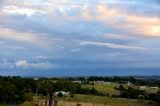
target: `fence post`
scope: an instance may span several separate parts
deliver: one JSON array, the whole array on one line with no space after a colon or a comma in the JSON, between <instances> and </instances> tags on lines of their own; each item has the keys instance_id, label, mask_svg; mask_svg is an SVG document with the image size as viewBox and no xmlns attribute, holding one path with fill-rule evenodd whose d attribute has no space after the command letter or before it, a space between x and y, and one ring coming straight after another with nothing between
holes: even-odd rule
<instances>
[{"instance_id":1,"label":"fence post","mask_svg":"<svg viewBox=\"0 0 160 106\"><path fill-rule=\"evenodd\" d=\"M75 106L81 106L81 104L77 103L77 105Z\"/></svg>"},{"instance_id":2,"label":"fence post","mask_svg":"<svg viewBox=\"0 0 160 106\"><path fill-rule=\"evenodd\" d=\"M50 94L49 102L49 106L54 106L55 103L53 94Z\"/></svg>"}]
</instances>

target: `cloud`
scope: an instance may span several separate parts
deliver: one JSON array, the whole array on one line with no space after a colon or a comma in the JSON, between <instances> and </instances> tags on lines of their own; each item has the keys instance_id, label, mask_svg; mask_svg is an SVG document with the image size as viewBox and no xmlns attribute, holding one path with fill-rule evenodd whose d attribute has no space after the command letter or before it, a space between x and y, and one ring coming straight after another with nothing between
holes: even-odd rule
<instances>
[{"instance_id":1,"label":"cloud","mask_svg":"<svg viewBox=\"0 0 160 106\"><path fill-rule=\"evenodd\" d=\"M79 52L81 50L79 49L72 49L69 51L74 52Z\"/></svg>"},{"instance_id":2,"label":"cloud","mask_svg":"<svg viewBox=\"0 0 160 106\"><path fill-rule=\"evenodd\" d=\"M81 46L90 45L100 46L109 48L120 49L132 49L143 50L146 48L142 47L135 46L125 45L120 45L111 43L107 43L95 42L87 41L82 42L80 44Z\"/></svg>"},{"instance_id":3,"label":"cloud","mask_svg":"<svg viewBox=\"0 0 160 106\"><path fill-rule=\"evenodd\" d=\"M2 10L2 12L4 12L10 15L10 14L21 15L25 15L29 17L37 13L38 14L39 13L40 14L44 14L45 12L41 10L38 10L29 8L19 7L12 5L8 6L5 6Z\"/></svg>"},{"instance_id":4,"label":"cloud","mask_svg":"<svg viewBox=\"0 0 160 106\"><path fill-rule=\"evenodd\" d=\"M49 57L43 55L37 54L34 56L33 55L33 59L38 59L43 60L44 59L48 59Z\"/></svg>"},{"instance_id":5,"label":"cloud","mask_svg":"<svg viewBox=\"0 0 160 106\"><path fill-rule=\"evenodd\" d=\"M49 35L43 33L27 32L21 32L17 31L7 28L0 28L0 38L3 39L18 41L23 42L34 44L37 46L47 49L51 47L52 47L52 46L54 43L54 41L58 41L61 40L56 38L54 39L55 38L50 38L48 37Z\"/></svg>"},{"instance_id":6,"label":"cloud","mask_svg":"<svg viewBox=\"0 0 160 106\"><path fill-rule=\"evenodd\" d=\"M123 33L126 33L129 37L129 34L132 35L136 36L151 37L159 36L160 38L160 31L159 33L160 27L160 22L159 17L147 16L141 15L143 14L138 14L134 13L134 14L129 11L125 10L120 7L116 6L118 5L113 5L112 7L107 5L101 4L97 4L92 10L88 8L87 7L86 11L82 11L81 17L87 20L92 21L99 21L106 24L106 26L110 26L110 27L115 29L118 30L123 31ZM132 3L131 5L133 5ZM135 30L132 30L133 29Z\"/></svg>"},{"instance_id":7,"label":"cloud","mask_svg":"<svg viewBox=\"0 0 160 106\"><path fill-rule=\"evenodd\" d=\"M15 65L17 68L33 69L34 70L47 70L54 69L58 68L58 65L54 64L55 63L45 62L35 62L37 63L33 62L29 62L26 60L20 60L16 62Z\"/></svg>"},{"instance_id":8,"label":"cloud","mask_svg":"<svg viewBox=\"0 0 160 106\"><path fill-rule=\"evenodd\" d=\"M24 47L11 45L5 45L7 46L3 46L8 49L19 50L26 50L26 48Z\"/></svg>"},{"instance_id":9,"label":"cloud","mask_svg":"<svg viewBox=\"0 0 160 106\"><path fill-rule=\"evenodd\" d=\"M21 68L29 66L28 62L25 60L20 60L18 61L14 64L18 67L23 67Z\"/></svg>"},{"instance_id":10,"label":"cloud","mask_svg":"<svg viewBox=\"0 0 160 106\"><path fill-rule=\"evenodd\" d=\"M0 62L0 69L6 69L7 68L8 69L13 68L14 64L12 64L12 62L5 60L7 59L2 59Z\"/></svg>"},{"instance_id":11,"label":"cloud","mask_svg":"<svg viewBox=\"0 0 160 106\"><path fill-rule=\"evenodd\" d=\"M160 24L158 25L148 26L145 28L144 29L145 31L143 32L147 33L145 34L150 36L153 37L160 37ZM150 30L147 30L148 29Z\"/></svg>"},{"instance_id":12,"label":"cloud","mask_svg":"<svg viewBox=\"0 0 160 106\"><path fill-rule=\"evenodd\" d=\"M58 73L58 70L68 70L63 72L69 73L69 70L75 70L71 72L77 72L81 73L81 70L99 70L103 69L103 71L114 68L118 69L122 69L128 66L127 68L133 68L137 66L140 68L150 67L157 68L159 67L158 63L160 59L159 53L160 51L159 44L160 46L160 14L158 14L160 10L159 0L137 0L122 0L124 1L116 0L0 0L0 42L1 46L0 53L0 70L11 70L12 72L15 70L22 70L21 73L42 73L43 76L44 73ZM14 63L19 63L19 67ZM7 61L3 62L4 57Z\"/></svg>"},{"instance_id":13,"label":"cloud","mask_svg":"<svg viewBox=\"0 0 160 106\"><path fill-rule=\"evenodd\" d=\"M55 63L45 62L41 62L37 63L30 63L29 65L31 69L38 70L48 70L55 69L59 68L58 65L54 64Z\"/></svg>"},{"instance_id":14,"label":"cloud","mask_svg":"<svg viewBox=\"0 0 160 106\"><path fill-rule=\"evenodd\" d=\"M108 33L104 34L106 33L102 34L104 33L100 34L103 35L101 36L107 39L111 39L115 40L113 39L122 40L136 40L136 37L132 36L129 36L120 34Z\"/></svg>"}]
</instances>

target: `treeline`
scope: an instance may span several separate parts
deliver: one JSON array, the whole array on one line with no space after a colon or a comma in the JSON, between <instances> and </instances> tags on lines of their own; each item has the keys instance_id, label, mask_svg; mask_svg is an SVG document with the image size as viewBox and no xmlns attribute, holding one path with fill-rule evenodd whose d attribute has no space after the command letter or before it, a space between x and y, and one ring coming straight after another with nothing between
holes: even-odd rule
<instances>
[{"instance_id":1,"label":"treeline","mask_svg":"<svg viewBox=\"0 0 160 106\"><path fill-rule=\"evenodd\" d=\"M2 103L17 104L22 103L25 101L30 101L34 98L33 97L34 94L39 95L46 96L54 92L59 91L65 91L73 93L82 94L90 94L94 95L99 93L93 88L92 89L88 88L83 88L82 89L81 84L70 82L72 81L66 81L58 79L55 80L51 79L43 78L36 80L34 78L30 78L12 77L4 77L0 76L0 104Z\"/></svg>"},{"instance_id":2,"label":"treeline","mask_svg":"<svg viewBox=\"0 0 160 106\"><path fill-rule=\"evenodd\" d=\"M137 81L134 77L131 76L127 77L120 77L116 76L112 77L102 77L96 76L92 76L88 78L88 81L103 81L116 82L123 83L129 81L129 82L133 82L133 83Z\"/></svg>"},{"instance_id":3,"label":"treeline","mask_svg":"<svg viewBox=\"0 0 160 106\"><path fill-rule=\"evenodd\" d=\"M75 81L75 80L84 82L91 81L102 81L115 82L123 84L128 82L132 82L130 83L141 86L142 85L151 86L155 86L160 87L160 80L158 79L150 79L152 78L146 79L136 79L135 77L131 76L122 77L116 76L110 77L106 76L108 77L98 76L92 76L88 77L74 77L62 78L62 79L70 81Z\"/></svg>"},{"instance_id":4,"label":"treeline","mask_svg":"<svg viewBox=\"0 0 160 106\"><path fill-rule=\"evenodd\" d=\"M94 95L98 93L97 90L96 90L93 88L89 89L91 88L84 88L80 85L82 84L76 83L74 83L70 81L60 80L55 80L57 81L48 79L46 80L41 80L37 81L38 86L37 87L37 92L35 93L39 94L43 94L41 95L46 96L50 93L56 92L59 91L63 91L79 94L89 94Z\"/></svg>"},{"instance_id":5,"label":"treeline","mask_svg":"<svg viewBox=\"0 0 160 106\"><path fill-rule=\"evenodd\" d=\"M119 97L124 98L134 99L147 100L151 100L155 102L159 103L160 106L160 91L159 91L156 93L148 93L144 90L136 89L132 87L127 87L127 88L122 85L121 85L117 88L114 89L121 91L120 95L115 97Z\"/></svg>"},{"instance_id":6,"label":"treeline","mask_svg":"<svg viewBox=\"0 0 160 106\"><path fill-rule=\"evenodd\" d=\"M84 84L87 84L87 82L94 81L102 81L115 82L124 84L125 83L130 82L136 85L142 86L141 85L151 86L155 86L160 87L160 80L158 79L153 78L155 79L153 79L149 77L147 80L147 78L145 79L136 79L135 77L131 76L122 77L116 76L110 76L112 77L104 76L106 77L102 76L92 76L88 77L67 77L55 78L57 77L53 78L50 78L50 80L58 80L73 81L81 81L83 85ZM42 78L40 79L46 80L49 78Z\"/></svg>"},{"instance_id":7,"label":"treeline","mask_svg":"<svg viewBox=\"0 0 160 106\"><path fill-rule=\"evenodd\" d=\"M131 76L125 77L121 77L115 76L111 77L105 76L107 77L99 76L92 76L88 77L72 77L60 78L62 79L70 81L77 81L75 80L80 81L105 81L114 82L118 82L123 83L129 81L129 82L133 82L133 83L137 81L137 79L135 79L135 78Z\"/></svg>"},{"instance_id":8,"label":"treeline","mask_svg":"<svg viewBox=\"0 0 160 106\"><path fill-rule=\"evenodd\" d=\"M32 93L36 91L36 83L31 79L22 79L19 77L0 77L0 103L10 103L14 104L24 102L26 100L32 100L33 96L32 95L34 94Z\"/></svg>"}]
</instances>

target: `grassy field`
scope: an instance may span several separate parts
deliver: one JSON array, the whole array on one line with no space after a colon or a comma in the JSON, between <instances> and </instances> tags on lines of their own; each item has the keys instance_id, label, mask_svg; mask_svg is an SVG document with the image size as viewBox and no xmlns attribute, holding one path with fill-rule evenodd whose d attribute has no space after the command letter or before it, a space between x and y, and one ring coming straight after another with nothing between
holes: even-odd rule
<instances>
[{"instance_id":1,"label":"grassy field","mask_svg":"<svg viewBox=\"0 0 160 106\"><path fill-rule=\"evenodd\" d=\"M121 91L115 90L115 87L118 87L119 85L118 83L100 84L96 83L98 84L90 85L83 85L83 87L91 88L93 87L100 92L104 94L108 94L108 96L96 96L90 95L74 94L74 97L72 98L68 97L64 97L60 98L56 97L56 99L58 102L58 106L77 106L77 104L81 104L81 106L158 106L157 104L151 101L139 100L132 99L116 98L112 98L112 95L119 95ZM34 101L32 102L26 102L20 105L21 106L35 106L36 101L40 101L40 102L44 103L45 99L49 99L48 97L38 96L34 96ZM148 92L156 92L157 90L146 87L145 91L146 90ZM127 85L124 84L125 88ZM40 105L43 106L45 105Z\"/></svg>"},{"instance_id":2,"label":"grassy field","mask_svg":"<svg viewBox=\"0 0 160 106\"><path fill-rule=\"evenodd\" d=\"M112 83L108 84L101 84L87 85L83 85L83 87L92 88L93 87L98 91L104 94L106 94L110 96L111 97L113 95L119 95L120 93L120 91L116 90L115 91L115 87L119 87L120 84L118 83ZM159 89L156 89L146 86L144 90L149 93L157 93ZM127 84L122 84L126 89L128 87Z\"/></svg>"},{"instance_id":3,"label":"grassy field","mask_svg":"<svg viewBox=\"0 0 160 106\"><path fill-rule=\"evenodd\" d=\"M74 94L74 97L72 98L69 97L55 98L58 102L58 106L77 106L77 104L81 104L81 106L159 106L156 103L149 101L130 99L118 98L113 98L104 96L100 96L86 95L78 94ZM21 106L36 106L34 105L35 101L31 102L26 102L20 105ZM44 98L42 97L36 97L36 99L44 103ZM42 105L40 106L45 106L43 105Z\"/></svg>"},{"instance_id":4,"label":"grassy field","mask_svg":"<svg viewBox=\"0 0 160 106\"><path fill-rule=\"evenodd\" d=\"M152 102L148 101L143 101L131 99L115 98L105 97L99 96L83 95L77 94L72 98L65 98L57 99L60 101L58 106L63 106L65 105L62 105L66 103L66 105L66 106L75 106L74 104L76 103L79 103L83 105L81 106L156 106L156 104ZM70 104L70 105L68 105L67 104ZM72 104L74 105L71 105L71 104Z\"/></svg>"},{"instance_id":5,"label":"grassy field","mask_svg":"<svg viewBox=\"0 0 160 106\"><path fill-rule=\"evenodd\" d=\"M117 83L112 83L108 84L101 84L87 85L82 86L85 87L92 88L93 87L98 91L104 94L106 94L110 96L114 95L118 95L121 93L119 91L114 89L115 87L119 87L119 84Z\"/></svg>"},{"instance_id":6,"label":"grassy field","mask_svg":"<svg viewBox=\"0 0 160 106\"><path fill-rule=\"evenodd\" d=\"M145 91L149 93L157 93L160 89L156 89L148 87L146 87Z\"/></svg>"}]
</instances>

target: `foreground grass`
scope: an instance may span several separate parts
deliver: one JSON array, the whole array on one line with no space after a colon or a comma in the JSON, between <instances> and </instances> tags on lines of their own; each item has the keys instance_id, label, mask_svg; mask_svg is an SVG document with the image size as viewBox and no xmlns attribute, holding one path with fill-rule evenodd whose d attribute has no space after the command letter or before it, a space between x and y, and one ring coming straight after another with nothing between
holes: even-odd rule
<instances>
[{"instance_id":1,"label":"foreground grass","mask_svg":"<svg viewBox=\"0 0 160 106\"><path fill-rule=\"evenodd\" d=\"M67 103L67 102L82 103L90 103L95 105L96 106L157 106L157 104L153 102L149 101L143 101L131 99L115 98L105 97L99 96L85 95L77 94L72 98L58 98L59 101L62 101Z\"/></svg>"},{"instance_id":2,"label":"foreground grass","mask_svg":"<svg viewBox=\"0 0 160 106\"><path fill-rule=\"evenodd\" d=\"M26 102L28 101L24 102L25 103L18 105L21 106L34 106L36 105L32 102Z\"/></svg>"},{"instance_id":3,"label":"foreground grass","mask_svg":"<svg viewBox=\"0 0 160 106\"><path fill-rule=\"evenodd\" d=\"M73 98L67 97L58 98L58 97L54 99L58 100L58 106L76 106L77 103L81 104L81 106L158 106L155 102L138 100L132 99L116 98L107 97L101 96L85 95L79 94L75 94ZM47 97L42 97L36 96L38 97L35 97L33 101L29 102L24 102L23 104L19 105L16 106L35 106L36 100L43 101L43 103L45 99L48 99L48 97L46 98ZM0 105L1 106L7 106L5 105Z\"/></svg>"}]
</instances>

